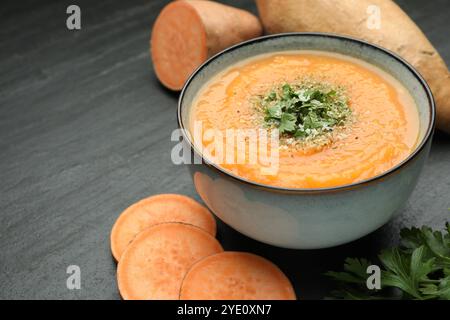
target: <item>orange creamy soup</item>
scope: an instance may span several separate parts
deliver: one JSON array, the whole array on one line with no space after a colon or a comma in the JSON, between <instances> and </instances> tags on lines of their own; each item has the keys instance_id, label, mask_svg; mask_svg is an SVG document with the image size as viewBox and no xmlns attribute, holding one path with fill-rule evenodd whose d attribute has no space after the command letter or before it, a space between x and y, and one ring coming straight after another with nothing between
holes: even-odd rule
<instances>
[{"instance_id":1,"label":"orange creamy soup","mask_svg":"<svg viewBox=\"0 0 450 320\"><path fill-rule=\"evenodd\" d=\"M311 147L306 145L285 143L299 138L293 137L282 139L277 147L278 155L277 171L267 174L261 174L261 163L213 160L216 164L242 178L267 185L291 188L320 188L344 185L371 178L388 170L406 158L416 146L419 129L418 111L413 99L401 84L385 72L365 62L336 54L314 51L298 51L258 56L233 66L218 74L201 89L194 101L190 115L190 132L197 147L210 150L210 157L216 154L215 145L210 134L204 134L208 129L212 129L226 137L226 129L265 129L264 116L254 102L268 94L274 88L287 83L296 83L303 79L312 79L318 83L325 83L334 87L343 88L352 117L342 128L338 128L327 143ZM250 148L239 149L228 141L225 144L225 154L232 152L243 152L249 157ZM195 124L201 123L202 134L194 134Z\"/></svg>"}]
</instances>

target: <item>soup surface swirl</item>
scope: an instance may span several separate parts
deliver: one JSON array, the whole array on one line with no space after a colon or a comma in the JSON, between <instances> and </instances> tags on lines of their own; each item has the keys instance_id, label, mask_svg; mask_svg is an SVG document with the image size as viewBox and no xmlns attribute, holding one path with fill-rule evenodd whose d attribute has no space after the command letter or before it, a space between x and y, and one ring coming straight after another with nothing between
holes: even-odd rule
<instances>
[{"instance_id":1,"label":"soup surface swirl","mask_svg":"<svg viewBox=\"0 0 450 320\"><path fill-rule=\"evenodd\" d=\"M296 51L259 56L239 63L219 73L200 90L192 105L190 116L189 130L197 147L210 150L210 155L217 154L214 139L204 132L213 130L222 134L221 141L228 129L266 129L262 115L255 101L275 88L287 83L297 83L303 79L309 79L329 85L344 88L352 114L352 121L338 131L329 144L306 148L301 144L285 144L290 139L283 139L278 148L277 171L270 174L261 174L261 164L248 161L244 163L237 161L237 156L229 156L236 161L217 160L211 160L227 171L248 180L273 186L292 188L322 188L339 186L353 183L371 178L385 172L405 159L416 147L419 129L419 119L416 105L406 88L390 75L380 69L360 60L339 55L316 51ZM225 140L224 154L232 152L236 154L244 152L247 160L250 158L251 148L239 149L236 144ZM202 135L194 134L196 124L201 123Z\"/></svg>"}]
</instances>

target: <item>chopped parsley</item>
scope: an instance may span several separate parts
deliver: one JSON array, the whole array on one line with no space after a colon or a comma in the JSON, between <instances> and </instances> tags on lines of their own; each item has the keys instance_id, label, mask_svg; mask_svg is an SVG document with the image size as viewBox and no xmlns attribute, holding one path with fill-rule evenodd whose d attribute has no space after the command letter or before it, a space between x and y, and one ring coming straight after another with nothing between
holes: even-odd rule
<instances>
[{"instance_id":1,"label":"chopped parsley","mask_svg":"<svg viewBox=\"0 0 450 320\"><path fill-rule=\"evenodd\" d=\"M282 136L290 141L305 142L313 142L317 144L326 144L330 142L335 128L345 126L351 117L352 112L348 104L348 100L342 88L334 88L327 84L315 82L303 82L299 84L285 84L271 91L266 95L261 97L259 101L259 108L264 114L264 122L267 127L272 128L277 128Z\"/></svg>"}]
</instances>

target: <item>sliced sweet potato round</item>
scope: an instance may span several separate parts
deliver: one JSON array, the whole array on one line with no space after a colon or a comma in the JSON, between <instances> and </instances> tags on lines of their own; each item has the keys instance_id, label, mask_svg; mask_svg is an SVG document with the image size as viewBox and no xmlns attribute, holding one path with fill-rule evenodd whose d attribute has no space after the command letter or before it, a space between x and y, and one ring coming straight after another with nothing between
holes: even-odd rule
<instances>
[{"instance_id":1,"label":"sliced sweet potato round","mask_svg":"<svg viewBox=\"0 0 450 320\"><path fill-rule=\"evenodd\" d=\"M279 268L271 262L259 256L253 254L241 252L223 252L204 258L193 265L186 275L181 286L180 295L180 300L295 300L296 296L293 288L289 280Z\"/></svg>"},{"instance_id":2,"label":"sliced sweet potato round","mask_svg":"<svg viewBox=\"0 0 450 320\"><path fill-rule=\"evenodd\" d=\"M122 298L126 300L158 300L169 299L174 300L178 299L182 280L186 273L193 264L204 257L224 251L218 241L208 233L198 227L181 223L162 223L142 231L128 247L123 254L118 264L117 275L118 286Z\"/></svg>"},{"instance_id":3,"label":"sliced sweet potato round","mask_svg":"<svg viewBox=\"0 0 450 320\"><path fill-rule=\"evenodd\" d=\"M160 194L142 200L128 207L119 217L113 227L111 233L111 248L114 258L118 261L126 248L141 231L156 224L167 222L182 222L194 225L200 227L213 236L216 234L216 223L214 218L208 209L189 197L175 194Z\"/></svg>"}]
</instances>

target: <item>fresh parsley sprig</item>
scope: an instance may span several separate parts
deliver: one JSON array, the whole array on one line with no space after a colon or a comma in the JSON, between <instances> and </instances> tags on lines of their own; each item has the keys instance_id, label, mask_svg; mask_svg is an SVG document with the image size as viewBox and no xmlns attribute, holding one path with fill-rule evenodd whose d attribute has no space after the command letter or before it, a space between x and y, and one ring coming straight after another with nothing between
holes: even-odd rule
<instances>
[{"instance_id":1,"label":"fresh parsley sprig","mask_svg":"<svg viewBox=\"0 0 450 320\"><path fill-rule=\"evenodd\" d=\"M332 298L345 299L416 299L420 300L437 299L450 300L450 224L446 223L445 232L435 231L428 227L404 229L401 232L401 246L382 251L378 256L382 266L381 277L381 290L369 290L366 285L368 275L366 271L371 262L365 259L346 258L343 272L330 271L325 274L333 279L339 284L339 288L331 293Z\"/></svg>"},{"instance_id":2,"label":"fresh parsley sprig","mask_svg":"<svg viewBox=\"0 0 450 320\"><path fill-rule=\"evenodd\" d=\"M348 100L341 88L337 89L323 83L311 82L305 82L298 84L285 84L278 88L272 91L261 99L261 107L265 114L264 118L266 125L278 128L280 133L286 135L300 139L309 138L310 140L331 133L336 126L343 126L350 117L352 113L348 104Z\"/></svg>"}]
</instances>

